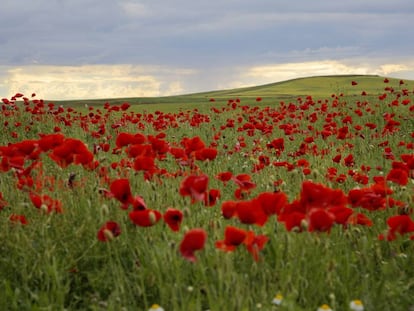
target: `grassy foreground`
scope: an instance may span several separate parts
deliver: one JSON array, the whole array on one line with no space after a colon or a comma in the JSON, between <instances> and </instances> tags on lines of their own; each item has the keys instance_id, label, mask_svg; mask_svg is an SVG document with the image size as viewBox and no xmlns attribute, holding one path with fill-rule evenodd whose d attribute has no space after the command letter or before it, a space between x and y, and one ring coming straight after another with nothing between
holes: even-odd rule
<instances>
[{"instance_id":1,"label":"grassy foreground","mask_svg":"<svg viewBox=\"0 0 414 311\"><path fill-rule=\"evenodd\" d=\"M412 219L414 181L414 82L368 76L345 76L302 79L259 87L155 99L127 99L88 103L88 109L76 102L51 104L35 98L4 99L0 116L0 240L0 309L7 310L148 310L156 304L167 310L331 310L372 310L409 310L413 308L414 278L414 223Z\"/></svg>"}]
</instances>

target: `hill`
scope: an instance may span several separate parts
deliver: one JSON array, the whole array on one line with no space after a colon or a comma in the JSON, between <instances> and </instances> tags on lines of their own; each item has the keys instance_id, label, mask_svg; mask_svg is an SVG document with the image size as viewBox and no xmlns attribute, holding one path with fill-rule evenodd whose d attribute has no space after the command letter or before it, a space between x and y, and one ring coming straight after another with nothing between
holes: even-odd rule
<instances>
[{"instance_id":1,"label":"hill","mask_svg":"<svg viewBox=\"0 0 414 311\"><path fill-rule=\"evenodd\" d=\"M259 96L265 101L273 101L287 100L298 97L311 95L316 98L325 98L335 94L344 94L344 96L360 96L363 90L370 96L376 96L383 93L385 87L392 87L397 91L403 88L411 90L414 88L414 80L404 80L404 84L400 86L400 79L388 78L389 82L385 85L384 81L385 77L374 75L334 75L332 76L319 76L299 78L268 84L256 86L232 89L196 93L172 96L156 97L147 97L104 99L60 101L53 101L57 104L70 105L88 104L89 105L99 105L105 102L116 104L127 102L131 104L177 104L181 105L186 104L202 104L213 100L220 103L225 102L229 99L239 98L243 100L254 100ZM358 85L353 85L353 80Z\"/></svg>"}]
</instances>

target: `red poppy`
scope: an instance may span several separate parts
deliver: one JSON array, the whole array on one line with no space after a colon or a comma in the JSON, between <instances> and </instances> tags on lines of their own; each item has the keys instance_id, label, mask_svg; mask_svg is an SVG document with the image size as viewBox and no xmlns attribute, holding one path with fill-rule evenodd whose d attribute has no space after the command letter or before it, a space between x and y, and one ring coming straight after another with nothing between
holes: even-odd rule
<instances>
[{"instance_id":1,"label":"red poppy","mask_svg":"<svg viewBox=\"0 0 414 311\"><path fill-rule=\"evenodd\" d=\"M236 247L243 243L245 239L247 236L247 231L231 226L227 226L224 233L225 239L223 240L217 241L215 244L216 248L226 251L232 251L236 249Z\"/></svg>"},{"instance_id":2,"label":"red poppy","mask_svg":"<svg viewBox=\"0 0 414 311\"><path fill-rule=\"evenodd\" d=\"M350 154L344 158L344 162L345 166L349 167L353 167L355 163L354 160L354 158L352 154Z\"/></svg>"},{"instance_id":3,"label":"red poppy","mask_svg":"<svg viewBox=\"0 0 414 311\"><path fill-rule=\"evenodd\" d=\"M172 208L168 208L166 212L164 213L163 217L164 221L169 227L172 231L179 231L180 225L183 219L183 214L180 210Z\"/></svg>"},{"instance_id":4,"label":"red poppy","mask_svg":"<svg viewBox=\"0 0 414 311\"><path fill-rule=\"evenodd\" d=\"M61 201L52 199L50 196L46 195L39 195L35 193L31 192L29 195L31 201L36 208L44 210L48 213L54 212L58 213L62 213L63 212L62 205Z\"/></svg>"},{"instance_id":5,"label":"red poppy","mask_svg":"<svg viewBox=\"0 0 414 311\"><path fill-rule=\"evenodd\" d=\"M184 149L182 148L171 147L169 151L173 156L174 158L179 159L184 159L186 158L186 154Z\"/></svg>"},{"instance_id":6,"label":"red poppy","mask_svg":"<svg viewBox=\"0 0 414 311\"><path fill-rule=\"evenodd\" d=\"M194 152L201 149L205 148L205 144L201 138L197 136L196 137L190 138L185 138L181 141L181 145L183 145L185 149L187 154L189 155Z\"/></svg>"},{"instance_id":7,"label":"red poppy","mask_svg":"<svg viewBox=\"0 0 414 311\"><path fill-rule=\"evenodd\" d=\"M414 222L410 217L409 215L396 215L398 216L393 216L388 218L387 223L389 228L388 230L387 237L386 237L388 241L391 241L396 239L397 238L396 233L398 233L401 235L405 235L403 234L414 232ZM409 238L414 239L414 235L413 235Z\"/></svg>"},{"instance_id":8,"label":"red poppy","mask_svg":"<svg viewBox=\"0 0 414 311\"><path fill-rule=\"evenodd\" d=\"M249 231L243 243L244 243L248 251L252 255L254 260L257 261L259 260L259 251L261 251L262 250L269 239L267 236L263 235L255 235L253 231Z\"/></svg>"},{"instance_id":9,"label":"red poppy","mask_svg":"<svg viewBox=\"0 0 414 311\"><path fill-rule=\"evenodd\" d=\"M256 199L251 201L243 201L237 202L236 209L236 215L239 219L241 223L246 224L255 224L259 226L263 226L266 222L268 218L268 215L266 215L261 207L260 203Z\"/></svg>"},{"instance_id":10,"label":"red poppy","mask_svg":"<svg viewBox=\"0 0 414 311\"><path fill-rule=\"evenodd\" d=\"M140 134L133 134L122 132L118 134L116 140L116 146L119 148L132 144L142 144L146 141L146 137L144 135Z\"/></svg>"},{"instance_id":11,"label":"red poppy","mask_svg":"<svg viewBox=\"0 0 414 311\"><path fill-rule=\"evenodd\" d=\"M63 134L58 133L56 134L51 134L43 135L45 134L40 134L41 138L38 140L38 144L40 148L44 151L48 151L62 144L65 138Z\"/></svg>"},{"instance_id":12,"label":"red poppy","mask_svg":"<svg viewBox=\"0 0 414 311\"><path fill-rule=\"evenodd\" d=\"M27 219L26 219L25 215L12 214L9 216L9 220L10 222L18 224L19 223L23 225L27 225L28 223Z\"/></svg>"},{"instance_id":13,"label":"red poppy","mask_svg":"<svg viewBox=\"0 0 414 311\"><path fill-rule=\"evenodd\" d=\"M372 220L368 218L365 214L359 213L355 214L354 214L349 217L347 222L350 224L355 225L362 225L367 226L369 227L373 225L373 224Z\"/></svg>"},{"instance_id":14,"label":"red poppy","mask_svg":"<svg viewBox=\"0 0 414 311\"><path fill-rule=\"evenodd\" d=\"M144 200L141 196L137 195L130 200L130 204L131 203L133 209L136 210L143 210L147 209L147 208L146 204ZM125 209L127 208L127 205L122 207Z\"/></svg>"},{"instance_id":15,"label":"red poppy","mask_svg":"<svg viewBox=\"0 0 414 311\"><path fill-rule=\"evenodd\" d=\"M285 225L286 230L291 231L293 230L301 232L303 229L303 222L306 216L306 214L299 211L295 211L288 213L279 215L278 217L278 221L284 223Z\"/></svg>"},{"instance_id":16,"label":"red poppy","mask_svg":"<svg viewBox=\"0 0 414 311\"><path fill-rule=\"evenodd\" d=\"M231 180L232 176L233 176L231 172L227 171L226 172L222 172L217 175L216 178L221 181L225 184L230 180Z\"/></svg>"},{"instance_id":17,"label":"red poppy","mask_svg":"<svg viewBox=\"0 0 414 311\"><path fill-rule=\"evenodd\" d=\"M214 160L217 156L218 152L217 149L213 148L205 148L195 151L195 156L197 160L205 161L206 160Z\"/></svg>"},{"instance_id":18,"label":"red poppy","mask_svg":"<svg viewBox=\"0 0 414 311\"><path fill-rule=\"evenodd\" d=\"M275 139L266 145L268 149L275 149L278 156L279 155L285 150L284 139L282 138L275 138Z\"/></svg>"},{"instance_id":19,"label":"red poppy","mask_svg":"<svg viewBox=\"0 0 414 311\"><path fill-rule=\"evenodd\" d=\"M398 184L403 186L407 185L408 181L408 171L400 168L394 168L387 174L386 179L387 181L391 181Z\"/></svg>"},{"instance_id":20,"label":"red poppy","mask_svg":"<svg viewBox=\"0 0 414 311\"><path fill-rule=\"evenodd\" d=\"M198 260L195 256L195 252L203 249L207 239L207 234L205 230L200 228L196 228L190 230L186 233L181 241L179 249L182 256L187 260L191 262L194 262Z\"/></svg>"},{"instance_id":21,"label":"red poppy","mask_svg":"<svg viewBox=\"0 0 414 311\"><path fill-rule=\"evenodd\" d=\"M147 209L143 210L134 210L129 213L129 217L130 219L135 225L143 227L148 227L152 226L158 222L161 219L162 215L159 211L155 210Z\"/></svg>"},{"instance_id":22,"label":"red poppy","mask_svg":"<svg viewBox=\"0 0 414 311\"><path fill-rule=\"evenodd\" d=\"M127 179L122 178L120 179L115 180L111 183L110 188L111 194L127 208L128 204L132 202L133 200L129 180Z\"/></svg>"},{"instance_id":23,"label":"red poppy","mask_svg":"<svg viewBox=\"0 0 414 311\"><path fill-rule=\"evenodd\" d=\"M3 199L3 195L1 191L0 193L0 212L4 207L8 206L8 202Z\"/></svg>"},{"instance_id":24,"label":"red poppy","mask_svg":"<svg viewBox=\"0 0 414 311\"><path fill-rule=\"evenodd\" d=\"M231 179L239 186L239 188L244 191L249 191L254 188L256 187L256 185L255 183L251 181L251 176L247 174L240 174L235 176Z\"/></svg>"},{"instance_id":25,"label":"red poppy","mask_svg":"<svg viewBox=\"0 0 414 311\"><path fill-rule=\"evenodd\" d=\"M129 103L126 102L122 104L121 105L120 107L122 111L126 111L131 105Z\"/></svg>"},{"instance_id":26,"label":"red poppy","mask_svg":"<svg viewBox=\"0 0 414 311\"><path fill-rule=\"evenodd\" d=\"M278 215L287 203L287 197L285 193L281 192L263 192L258 195L256 199L260 203L261 207L265 214L269 216L272 215L276 214Z\"/></svg>"},{"instance_id":27,"label":"red poppy","mask_svg":"<svg viewBox=\"0 0 414 311\"><path fill-rule=\"evenodd\" d=\"M308 229L311 233L313 231L326 232L330 232L331 228L334 224L335 218L334 214L333 214L326 210L322 208L314 208L308 212L308 223L309 225Z\"/></svg>"},{"instance_id":28,"label":"red poppy","mask_svg":"<svg viewBox=\"0 0 414 311\"><path fill-rule=\"evenodd\" d=\"M108 221L98 230L97 237L99 241L105 242L109 241L113 239L121 234L121 230L119 224L113 221Z\"/></svg>"},{"instance_id":29,"label":"red poppy","mask_svg":"<svg viewBox=\"0 0 414 311\"><path fill-rule=\"evenodd\" d=\"M305 211L309 211L312 208L326 208L336 206L342 206L347 203L347 199L344 193L339 189L332 189L322 184L311 182L313 181L304 181L302 184L302 189L300 195L300 203L303 207Z\"/></svg>"},{"instance_id":30,"label":"red poppy","mask_svg":"<svg viewBox=\"0 0 414 311\"><path fill-rule=\"evenodd\" d=\"M209 194L205 196L205 200L204 201L205 205L211 207L215 205L217 201L221 194L219 189L210 189L208 193Z\"/></svg>"},{"instance_id":31,"label":"red poppy","mask_svg":"<svg viewBox=\"0 0 414 311\"><path fill-rule=\"evenodd\" d=\"M222 203L221 210L222 214L225 219L229 219L236 215L236 211L237 203L236 201L226 201Z\"/></svg>"},{"instance_id":32,"label":"red poppy","mask_svg":"<svg viewBox=\"0 0 414 311\"><path fill-rule=\"evenodd\" d=\"M204 175L193 175L189 176L182 181L180 187L179 191L180 195L185 196L190 196L193 203L197 201L204 201L206 197L209 178L208 176L203 174Z\"/></svg>"},{"instance_id":33,"label":"red poppy","mask_svg":"<svg viewBox=\"0 0 414 311\"><path fill-rule=\"evenodd\" d=\"M334 217L334 222L341 225L346 226L347 223L349 223L348 221L349 217L353 214L353 209L343 206L335 206L327 209L328 213L331 213Z\"/></svg>"},{"instance_id":34,"label":"red poppy","mask_svg":"<svg viewBox=\"0 0 414 311\"><path fill-rule=\"evenodd\" d=\"M155 162L155 158L150 156L145 156L139 155L141 156L136 157L134 161L134 169L137 171L148 171L150 172L156 170Z\"/></svg>"},{"instance_id":35,"label":"red poppy","mask_svg":"<svg viewBox=\"0 0 414 311\"><path fill-rule=\"evenodd\" d=\"M54 148L52 152L48 156L63 168L68 167L71 163L80 164L85 167L89 167L93 160L93 152L89 151L85 144L81 141L76 139L70 138L66 138L61 144Z\"/></svg>"},{"instance_id":36,"label":"red poppy","mask_svg":"<svg viewBox=\"0 0 414 311\"><path fill-rule=\"evenodd\" d=\"M385 209L387 201L386 199L387 195L391 194L392 190L386 187L383 183L379 183L366 188L357 189L353 189L348 192L348 202L354 207L361 207L370 211L379 210Z\"/></svg>"}]
</instances>

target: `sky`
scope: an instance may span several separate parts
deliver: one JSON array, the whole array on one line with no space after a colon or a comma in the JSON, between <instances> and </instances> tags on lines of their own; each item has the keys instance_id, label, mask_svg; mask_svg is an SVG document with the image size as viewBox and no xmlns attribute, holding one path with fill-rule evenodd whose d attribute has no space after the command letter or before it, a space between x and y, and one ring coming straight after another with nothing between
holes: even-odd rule
<instances>
[{"instance_id":1,"label":"sky","mask_svg":"<svg viewBox=\"0 0 414 311\"><path fill-rule=\"evenodd\" d=\"M0 97L10 97L18 92L28 95L36 92L38 99L66 99L108 98L173 95L264 84L301 77L338 74L374 74L405 79L414 79L414 0L408 0L241 0L2 0L0 6Z\"/></svg>"}]
</instances>

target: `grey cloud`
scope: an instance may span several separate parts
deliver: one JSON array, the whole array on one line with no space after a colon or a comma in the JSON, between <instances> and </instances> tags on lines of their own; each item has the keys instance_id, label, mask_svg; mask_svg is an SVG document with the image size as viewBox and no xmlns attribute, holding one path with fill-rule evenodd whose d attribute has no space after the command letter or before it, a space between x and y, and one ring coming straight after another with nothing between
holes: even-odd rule
<instances>
[{"instance_id":1,"label":"grey cloud","mask_svg":"<svg viewBox=\"0 0 414 311\"><path fill-rule=\"evenodd\" d=\"M359 54L382 56L414 52L414 43L410 40L414 21L414 0L365 0L332 1L324 0L307 1L263 0L194 1L184 0L123 0L119 1L107 0L4 0L1 5L0 18L2 25L0 29L0 64L17 65L36 63L76 65L83 64L140 64L167 65L198 68L203 71L214 66L233 66L274 62L314 60L326 58L333 59L355 57Z\"/></svg>"}]
</instances>

